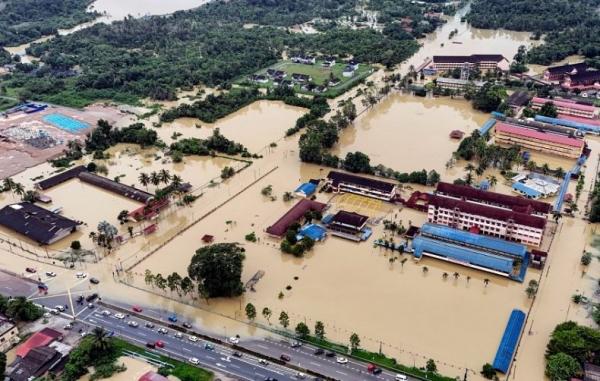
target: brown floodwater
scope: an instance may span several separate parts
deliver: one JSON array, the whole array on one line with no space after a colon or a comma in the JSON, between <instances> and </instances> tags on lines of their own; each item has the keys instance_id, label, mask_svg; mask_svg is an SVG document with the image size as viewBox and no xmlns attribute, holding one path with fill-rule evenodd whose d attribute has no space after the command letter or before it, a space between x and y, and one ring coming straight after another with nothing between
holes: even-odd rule
<instances>
[{"instance_id":1,"label":"brown floodwater","mask_svg":"<svg viewBox=\"0 0 600 381\"><path fill-rule=\"evenodd\" d=\"M179 10L188 10L199 6L208 2L208 0L168 0L170 1L159 0L96 0L90 8L108 16L109 21L120 20L127 16L140 17L152 15L163 15L172 13Z\"/></svg>"}]
</instances>

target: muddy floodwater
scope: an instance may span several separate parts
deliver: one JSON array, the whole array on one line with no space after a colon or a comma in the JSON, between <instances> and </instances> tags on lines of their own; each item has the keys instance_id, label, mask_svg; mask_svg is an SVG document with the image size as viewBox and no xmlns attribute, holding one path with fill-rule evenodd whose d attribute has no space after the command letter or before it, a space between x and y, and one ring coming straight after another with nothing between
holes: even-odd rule
<instances>
[{"instance_id":1,"label":"muddy floodwater","mask_svg":"<svg viewBox=\"0 0 600 381\"><path fill-rule=\"evenodd\" d=\"M179 10L188 10L199 6L208 2L208 0L127 0L97 0L91 5L91 9L107 15L110 21L122 19L127 16L140 17L152 15L163 15L172 13Z\"/></svg>"}]
</instances>

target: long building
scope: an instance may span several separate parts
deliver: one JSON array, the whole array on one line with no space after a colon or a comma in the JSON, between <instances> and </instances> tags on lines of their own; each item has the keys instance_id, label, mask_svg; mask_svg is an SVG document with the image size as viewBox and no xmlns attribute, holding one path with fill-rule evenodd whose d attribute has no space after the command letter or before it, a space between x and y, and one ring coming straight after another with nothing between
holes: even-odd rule
<instances>
[{"instance_id":1,"label":"long building","mask_svg":"<svg viewBox=\"0 0 600 381\"><path fill-rule=\"evenodd\" d=\"M552 155L562 156L567 158L576 159L580 157L584 149L584 144L583 140L569 137L553 133L545 132L503 123L498 123L494 126L495 132L495 143L502 145L511 146L516 145L525 150L536 151Z\"/></svg>"},{"instance_id":2,"label":"long building","mask_svg":"<svg viewBox=\"0 0 600 381\"><path fill-rule=\"evenodd\" d=\"M521 244L484 236L460 230L437 224L428 223L423 225L418 236L413 239L412 248L414 257L418 259L424 256L428 256L477 269L508 277L515 280L522 281L526 272L529 261L529 254L526 247Z\"/></svg>"},{"instance_id":3,"label":"long building","mask_svg":"<svg viewBox=\"0 0 600 381\"><path fill-rule=\"evenodd\" d=\"M534 97L531 102L532 109L538 110L542 108L546 103L552 103L556 109L559 115L560 114L590 119L594 119L597 115L597 111L596 107L589 105L580 104L572 101L551 99L536 97Z\"/></svg>"},{"instance_id":4,"label":"long building","mask_svg":"<svg viewBox=\"0 0 600 381\"><path fill-rule=\"evenodd\" d=\"M25 236L41 245L48 245L58 241L75 232L81 222L72 220L30 203L26 202L11 204L6 206L0 210L0 225L6 228Z\"/></svg>"},{"instance_id":5,"label":"long building","mask_svg":"<svg viewBox=\"0 0 600 381\"><path fill-rule=\"evenodd\" d=\"M482 81L471 81L463 79L448 78L442 77L436 78L436 83L439 88L453 90L460 92L464 91L470 84L477 89L481 88L486 83Z\"/></svg>"},{"instance_id":6,"label":"long building","mask_svg":"<svg viewBox=\"0 0 600 381\"><path fill-rule=\"evenodd\" d=\"M571 75L575 75L579 73L583 73L587 71L587 64L584 62L579 62L581 63L570 64L552 67L546 69L543 75L543 79L549 81L559 81L563 80L566 76Z\"/></svg>"},{"instance_id":7,"label":"long building","mask_svg":"<svg viewBox=\"0 0 600 381\"><path fill-rule=\"evenodd\" d=\"M597 71L588 71L571 75L567 75L561 85L564 89L573 90L577 89L580 90L591 90L593 89L600 90L600 71L596 70Z\"/></svg>"},{"instance_id":8,"label":"long building","mask_svg":"<svg viewBox=\"0 0 600 381\"><path fill-rule=\"evenodd\" d=\"M552 207L549 203L494 192L477 189L470 186L451 184L452 183L439 182L435 190L436 195L457 199L485 206L489 206L517 212L539 216L544 218L552 211Z\"/></svg>"},{"instance_id":9,"label":"long building","mask_svg":"<svg viewBox=\"0 0 600 381\"><path fill-rule=\"evenodd\" d=\"M435 194L429 196L427 211L429 222L443 225L462 230L467 230L533 246L537 246L541 244L546 224L546 217L552 208L550 204L534 200L475 189L470 187L444 183L439 183Z\"/></svg>"},{"instance_id":10,"label":"long building","mask_svg":"<svg viewBox=\"0 0 600 381\"><path fill-rule=\"evenodd\" d=\"M302 219L307 211L314 211L323 212L327 206L326 204L315 201L309 199L303 198L290 209L272 225L267 228L266 231L270 236L281 237L285 235L289 227L294 223Z\"/></svg>"},{"instance_id":11,"label":"long building","mask_svg":"<svg viewBox=\"0 0 600 381\"><path fill-rule=\"evenodd\" d=\"M378 199L386 201L390 201L397 195L397 184L361 176L335 171L330 171L327 177L326 182L327 186L331 188L334 192L341 193L352 193L364 196Z\"/></svg>"},{"instance_id":12,"label":"long building","mask_svg":"<svg viewBox=\"0 0 600 381\"><path fill-rule=\"evenodd\" d=\"M508 60L503 56L499 54L475 54L468 56L433 56L433 59L428 68L433 69L438 72L444 72L458 68L463 69L486 71L497 70L507 71L510 65Z\"/></svg>"}]
</instances>

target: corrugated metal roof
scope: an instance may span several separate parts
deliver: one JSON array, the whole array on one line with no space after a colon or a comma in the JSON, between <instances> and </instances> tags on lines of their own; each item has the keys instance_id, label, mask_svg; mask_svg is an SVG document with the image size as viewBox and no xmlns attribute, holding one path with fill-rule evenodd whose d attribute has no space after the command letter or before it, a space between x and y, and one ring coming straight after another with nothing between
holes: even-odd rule
<instances>
[{"instance_id":1,"label":"corrugated metal roof","mask_svg":"<svg viewBox=\"0 0 600 381\"><path fill-rule=\"evenodd\" d=\"M421 234L425 234L430 236L442 238L462 244L476 247L493 251L523 258L527 255L527 247L521 244L504 240L471 233L469 232L460 230L437 224L427 223L421 227Z\"/></svg>"},{"instance_id":2,"label":"corrugated metal roof","mask_svg":"<svg viewBox=\"0 0 600 381\"><path fill-rule=\"evenodd\" d=\"M522 192L528 196L528 197L532 197L536 198L537 197L541 197L542 193L532 188L531 188L524 184L520 182L515 182L511 187L517 191Z\"/></svg>"},{"instance_id":3,"label":"corrugated metal roof","mask_svg":"<svg viewBox=\"0 0 600 381\"><path fill-rule=\"evenodd\" d=\"M413 241L412 246L414 250L414 257L420 258L424 253L428 253L447 258L455 262L463 263L468 266L470 265L479 267L506 274L512 273L513 267L513 259L496 255L473 249L435 240L421 236L416 236Z\"/></svg>"},{"instance_id":4,"label":"corrugated metal roof","mask_svg":"<svg viewBox=\"0 0 600 381\"><path fill-rule=\"evenodd\" d=\"M505 133L538 140L543 141L580 148L583 147L583 141L578 139L552 133L543 132L527 128L519 127L503 123L497 123L495 127L496 133Z\"/></svg>"},{"instance_id":5,"label":"corrugated metal roof","mask_svg":"<svg viewBox=\"0 0 600 381\"><path fill-rule=\"evenodd\" d=\"M309 210L316 210L322 212L327 205L322 203L303 198L297 203L272 225L266 229L266 233L280 237L284 235L291 224L297 221L304 216L304 213Z\"/></svg>"},{"instance_id":6,"label":"corrugated metal roof","mask_svg":"<svg viewBox=\"0 0 600 381\"><path fill-rule=\"evenodd\" d=\"M492 366L497 370L506 374L509 369L515 353L516 347L519 341L526 318L526 313L515 308L511 313L505 330L495 357Z\"/></svg>"},{"instance_id":7,"label":"corrugated metal roof","mask_svg":"<svg viewBox=\"0 0 600 381\"><path fill-rule=\"evenodd\" d=\"M593 112L597 109L593 106L580 104L570 101L543 98L537 97L532 98L532 103L540 107L549 102L554 104L556 106L560 107L569 108L575 110Z\"/></svg>"}]
</instances>

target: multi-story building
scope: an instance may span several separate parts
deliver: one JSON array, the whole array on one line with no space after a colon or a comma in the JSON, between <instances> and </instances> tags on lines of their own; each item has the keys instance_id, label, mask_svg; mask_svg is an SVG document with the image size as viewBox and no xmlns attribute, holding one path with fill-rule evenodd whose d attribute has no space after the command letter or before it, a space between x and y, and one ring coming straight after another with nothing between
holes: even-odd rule
<instances>
[{"instance_id":1,"label":"multi-story building","mask_svg":"<svg viewBox=\"0 0 600 381\"><path fill-rule=\"evenodd\" d=\"M587 90L600 90L600 71L588 71L571 75L567 75L564 80L561 84L562 87L569 90L573 90L577 89L582 91Z\"/></svg>"},{"instance_id":2,"label":"multi-story building","mask_svg":"<svg viewBox=\"0 0 600 381\"><path fill-rule=\"evenodd\" d=\"M481 81L471 81L462 79L449 78L441 77L436 79L437 86L443 89L447 89L454 90L459 92L464 91L468 84L472 84L476 88L481 88L485 82Z\"/></svg>"},{"instance_id":3,"label":"multi-story building","mask_svg":"<svg viewBox=\"0 0 600 381\"><path fill-rule=\"evenodd\" d=\"M429 197L428 206L428 221L463 230L468 230L533 246L540 246L546 222L546 218L552 207L549 203L477 189L472 187L441 182L437 186L435 194Z\"/></svg>"},{"instance_id":4,"label":"multi-story building","mask_svg":"<svg viewBox=\"0 0 600 381\"><path fill-rule=\"evenodd\" d=\"M19 332L17 326L11 322L5 317L0 315L0 352L5 352L9 350L14 345L20 341Z\"/></svg>"},{"instance_id":5,"label":"multi-story building","mask_svg":"<svg viewBox=\"0 0 600 381\"><path fill-rule=\"evenodd\" d=\"M446 72L457 68L464 69L486 71L492 71L497 70L506 71L509 69L510 65L509 61L503 56L499 54L475 54L468 56L434 56L431 62L426 69L430 71L432 69L437 72Z\"/></svg>"},{"instance_id":6,"label":"multi-story building","mask_svg":"<svg viewBox=\"0 0 600 381\"><path fill-rule=\"evenodd\" d=\"M571 101L566 100L546 99L547 98L534 97L531 102L531 107L536 110L540 109L547 103L552 103L556 109L559 114L572 116L589 119L594 119L597 115L597 108L593 106L589 105L581 104Z\"/></svg>"},{"instance_id":7,"label":"multi-story building","mask_svg":"<svg viewBox=\"0 0 600 381\"><path fill-rule=\"evenodd\" d=\"M579 62L581 63L570 64L552 67L546 69L543 75L543 79L547 81L560 81L564 79L568 75L573 75L587 71L587 64L584 62Z\"/></svg>"},{"instance_id":8,"label":"multi-story building","mask_svg":"<svg viewBox=\"0 0 600 381\"><path fill-rule=\"evenodd\" d=\"M364 196L378 199L386 201L390 201L396 196L397 190L396 184L384 181L373 179L366 177L354 175L336 171L330 171L327 177L327 184L334 192L343 193L352 193Z\"/></svg>"},{"instance_id":9,"label":"multi-story building","mask_svg":"<svg viewBox=\"0 0 600 381\"><path fill-rule=\"evenodd\" d=\"M501 145L510 146L516 145L525 150L536 151L548 154L560 156L573 159L579 158L583 152L585 144L582 140L554 133L541 131L533 129L512 125L500 122L494 125L495 133L494 138L496 143Z\"/></svg>"},{"instance_id":10,"label":"multi-story building","mask_svg":"<svg viewBox=\"0 0 600 381\"><path fill-rule=\"evenodd\" d=\"M505 209L437 195L431 195L428 202L428 221L434 223L452 227L456 229L464 230L522 243L531 246L537 246L541 244L546 224L546 219L542 217Z\"/></svg>"}]
</instances>

